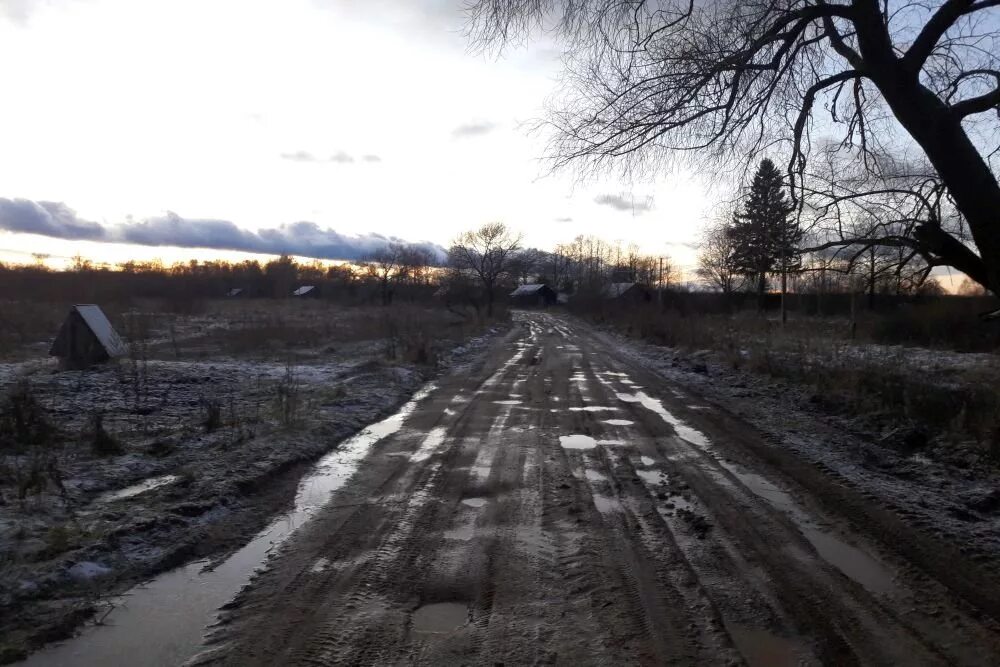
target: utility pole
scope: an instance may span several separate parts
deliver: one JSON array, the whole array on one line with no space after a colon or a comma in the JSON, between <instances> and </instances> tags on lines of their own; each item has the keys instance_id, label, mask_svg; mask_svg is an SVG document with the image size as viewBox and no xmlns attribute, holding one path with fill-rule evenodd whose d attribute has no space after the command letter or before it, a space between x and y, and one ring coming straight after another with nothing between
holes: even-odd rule
<instances>
[{"instance_id":1,"label":"utility pole","mask_svg":"<svg viewBox=\"0 0 1000 667\"><path fill-rule=\"evenodd\" d=\"M663 277L663 259L661 256L658 260L658 275L657 279L658 295L658 303L661 310L663 305L663 285L662 281Z\"/></svg>"}]
</instances>

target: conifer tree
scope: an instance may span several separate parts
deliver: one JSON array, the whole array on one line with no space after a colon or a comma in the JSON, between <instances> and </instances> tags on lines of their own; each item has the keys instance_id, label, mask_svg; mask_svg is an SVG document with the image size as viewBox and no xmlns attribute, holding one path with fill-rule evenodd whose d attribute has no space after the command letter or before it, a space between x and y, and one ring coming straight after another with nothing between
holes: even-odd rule
<instances>
[{"instance_id":1,"label":"conifer tree","mask_svg":"<svg viewBox=\"0 0 1000 667\"><path fill-rule=\"evenodd\" d=\"M768 273L781 273L783 297L787 289L787 272L799 270L801 259L797 249L803 234L797 222L791 215L794 208L784 191L781 173L770 159L763 159L757 171L742 211L735 214L728 230L734 246L733 263L739 273L745 276L755 284L758 295L758 307L762 308Z\"/></svg>"}]
</instances>

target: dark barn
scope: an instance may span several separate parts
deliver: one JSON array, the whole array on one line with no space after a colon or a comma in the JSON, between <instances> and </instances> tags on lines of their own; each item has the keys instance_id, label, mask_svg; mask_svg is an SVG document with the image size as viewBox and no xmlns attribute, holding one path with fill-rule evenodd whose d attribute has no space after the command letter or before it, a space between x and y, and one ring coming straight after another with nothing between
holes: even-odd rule
<instances>
[{"instance_id":1,"label":"dark barn","mask_svg":"<svg viewBox=\"0 0 1000 667\"><path fill-rule=\"evenodd\" d=\"M532 284L528 285L522 285L510 293L511 302L513 306L526 308L547 307L553 305L557 302L557 295L555 291L543 284Z\"/></svg>"},{"instance_id":2,"label":"dark barn","mask_svg":"<svg viewBox=\"0 0 1000 667\"><path fill-rule=\"evenodd\" d=\"M619 303L642 303L651 301L652 295L648 289L638 283L630 282L612 283L606 286L603 292L605 299Z\"/></svg>"},{"instance_id":3,"label":"dark barn","mask_svg":"<svg viewBox=\"0 0 1000 667\"><path fill-rule=\"evenodd\" d=\"M79 304L73 306L63 323L50 350L50 355L60 357L60 365L67 369L81 369L104 362L127 353L126 346L99 306L92 304Z\"/></svg>"}]
</instances>

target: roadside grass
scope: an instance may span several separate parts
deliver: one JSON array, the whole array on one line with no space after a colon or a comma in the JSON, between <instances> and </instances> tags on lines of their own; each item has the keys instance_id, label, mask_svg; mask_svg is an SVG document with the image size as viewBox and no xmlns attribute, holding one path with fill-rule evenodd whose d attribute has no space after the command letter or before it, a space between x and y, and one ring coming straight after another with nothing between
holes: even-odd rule
<instances>
[{"instance_id":1,"label":"roadside grass","mask_svg":"<svg viewBox=\"0 0 1000 667\"><path fill-rule=\"evenodd\" d=\"M948 330L964 327L950 319L954 312L933 305L928 311L904 310L888 315L867 316L860 320L853 339L849 320L843 318L798 317L790 320L784 328L778 321L747 312L731 315L683 315L650 307L581 314L635 338L702 356L710 355L726 368L791 383L809 389L811 403L830 413L861 420L885 433L903 430L920 434L909 446L931 442L973 450L981 460L1000 464L1000 357L989 353L963 354L946 348L997 350L990 346L992 330L970 320L962 333ZM914 346L918 343L936 344L937 350Z\"/></svg>"}]
</instances>

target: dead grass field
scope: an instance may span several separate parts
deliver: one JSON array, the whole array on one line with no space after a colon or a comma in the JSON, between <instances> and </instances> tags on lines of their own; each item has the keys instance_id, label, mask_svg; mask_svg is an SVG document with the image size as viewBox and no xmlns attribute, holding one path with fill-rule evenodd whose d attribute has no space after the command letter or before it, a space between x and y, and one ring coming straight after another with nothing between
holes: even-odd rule
<instances>
[{"instance_id":1,"label":"dead grass field","mask_svg":"<svg viewBox=\"0 0 1000 667\"><path fill-rule=\"evenodd\" d=\"M783 327L778 319L747 312L732 315L685 315L648 308L595 318L627 335L694 355L696 365L707 370L706 361L712 359L722 382L766 381L776 383L773 392L786 391L786 385L806 389L813 404L829 413L850 418L859 428L908 449L928 449L962 466L1000 463L1000 358L988 342L994 333L988 324L951 319L952 334L946 336L944 315L932 313L922 320L919 313L906 312L893 316L864 316L853 326L848 318L794 317ZM935 342L934 348L903 341ZM971 347L985 351L957 351Z\"/></svg>"},{"instance_id":2,"label":"dead grass field","mask_svg":"<svg viewBox=\"0 0 1000 667\"><path fill-rule=\"evenodd\" d=\"M253 530L288 499L281 477L321 455L337 442L398 405L455 354L496 325L438 307L407 304L386 308L367 306L343 307L323 301L242 300L201 302L181 309L156 301L137 302L126 308L112 305L105 310L129 348L127 356L86 371L60 371L47 349L69 307L27 303L2 304L0 379L0 592L0 658L15 659L27 648L69 632L109 594L159 570L221 550Z\"/></svg>"}]
</instances>

